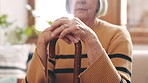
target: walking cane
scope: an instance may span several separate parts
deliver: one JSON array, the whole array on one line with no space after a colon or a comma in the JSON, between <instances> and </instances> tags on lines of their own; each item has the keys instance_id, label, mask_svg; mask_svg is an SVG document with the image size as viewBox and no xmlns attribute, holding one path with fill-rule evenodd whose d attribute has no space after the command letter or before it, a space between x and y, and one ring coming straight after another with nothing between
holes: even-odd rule
<instances>
[{"instance_id":1,"label":"walking cane","mask_svg":"<svg viewBox=\"0 0 148 83\"><path fill-rule=\"evenodd\" d=\"M75 43L75 52L74 65L74 70L73 79L73 83L80 83L80 81L78 75L80 74L81 62L81 53L82 55L81 49L82 51L81 41L77 42L79 43ZM49 55L51 58L55 58L56 57L55 53L55 49L56 41L59 39L55 39L51 41L49 45ZM54 81L53 81L50 83L54 83ZM48 60L48 59L47 58L47 60Z\"/></svg>"}]
</instances>

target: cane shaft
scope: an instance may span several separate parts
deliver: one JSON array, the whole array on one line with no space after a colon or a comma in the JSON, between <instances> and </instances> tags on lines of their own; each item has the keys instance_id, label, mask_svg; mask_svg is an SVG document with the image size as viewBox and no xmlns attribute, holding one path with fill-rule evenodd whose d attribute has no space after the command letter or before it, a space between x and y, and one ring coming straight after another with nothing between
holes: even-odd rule
<instances>
[{"instance_id":1,"label":"cane shaft","mask_svg":"<svg viewBox=\"0 0 148 83\"><path fill-rule=\"evenodd\" d=\"M51 59L55 59L56 58L55 51L55 46L58 39L53 39L49 44L49 56ZM54 78L53 74L49 73L47 69L48 75L47 73L47 78L49 75L51 79L50 82L48 80L48 83L56 83L55 82L55 76ZM48 63L48 58L47 61Z\"/></svg>"},{"instance_id":2,"label":"cane shaft","mask_svg":"<svg viewBox=\"0 0 148 83\"><path fill-rule=\"evenodd\" d=\"M81 42L79 40L79 42L75 44L75 53L74 66L74 70L73 83L80 83L80 81L78 75L80 74L81 64L81 50L82 46L81 48Z\"/></svg>"},{"instance_id":3,"label":"cane shaft","mask_svg":"<svg viewBox=\"0 0 148 83\"><path fill-rule=\"evenodd\" d=\"M79 42L75 44L75 52L74 65L74 70L73 79L73 83L80 83L80 81L78 75L80 74L81 62L81 50L82 46L81 48L81 43L79 40ZM55 47L57 39L55 39L51 41L49 45L49 57L51 58L55 58L56 57L55 52ZM50 77L53 78L50 83L54 83L55 81L54 77ZM49 73L47 74L51 76ZM48 60L48 59L47 58L47 60ZM47 69L47 68L46 67L46 69Z\"/></svg>"}]
</instances>

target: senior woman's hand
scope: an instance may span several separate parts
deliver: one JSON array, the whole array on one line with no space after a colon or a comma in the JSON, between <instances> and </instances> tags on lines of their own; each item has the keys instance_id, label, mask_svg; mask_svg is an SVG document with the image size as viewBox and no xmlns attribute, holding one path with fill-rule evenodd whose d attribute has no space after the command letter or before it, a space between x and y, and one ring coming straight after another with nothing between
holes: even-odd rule
<instances>
[{"instance_id":1,"label":"senior woman's hand","mask_svg":"<svg viewBox=\"0 0 148 83\"><path fill-rule=\"evenodd\" d=\"M63 18L58 19L54 22L53 23L50 27L43 31L40 35L37 42L37 52L39 55L44 66L46 65L46 56L45 56L47 52L47 48L48 42L50 42L52 39L59 38L63 39L65 42L70 43L76 43L80 40L82 40L83 41L85 45L87 50L88 58L90 59L90 63L92 63L96 58L98 54L93 54L95 53L99 53L97 52L102 51L102 47L99 40L98 40L97 36L93 30L82 22L81 20L75 17L76 18L70 19L65 17L61 17ZM95 49L92 49L93 48ZM93 52L94 51L96 52Z\"/></svg>"},{"instance_id":2,"label":"senior woman's hand","mask_svg":"<svg viewBox=\"0 0 148 83\"><path fill-rule=\"evenodd\" d=\"M96 34L90 27L85 24L79 19L75 17L76 18L71 19L65 18L61 18L57 20L51 25L50 30L51 32L52 30L51 37L51 38L59 36L59 38L63 38L65 40L63 41L76 43L80 40L82 40L84 43L86 47L87 54L89 59L90 64L94 62L100 54L104 53L103 48Z\"/></svg>"},{"instance_id":3,"label":"senior woman's hand","mask_svg":"<svg viewBox=\"0 0 148 83\"><path fill-rule=\"evenodd\" d=\"M88 42L88 38L90 40L97 39L97 37L93 30L86 25L79 19L75 17L76 18L70 19L64 17L62 18L61 18L57 20L51 25L50 30L51 32L52 30L51 37L51 38L59 36L59 38L63 38L67 43L70 42L76 43L80 40L81 40L85 43Z\"/></svg>"}]
</instances>

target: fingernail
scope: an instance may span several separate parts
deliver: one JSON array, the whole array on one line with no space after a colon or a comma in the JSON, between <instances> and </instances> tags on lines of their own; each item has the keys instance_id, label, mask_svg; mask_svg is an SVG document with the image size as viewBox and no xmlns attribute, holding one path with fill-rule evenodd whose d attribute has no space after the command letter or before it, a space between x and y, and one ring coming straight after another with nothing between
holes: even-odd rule
<instances>
[{"instance_id":1,"label":"fingernail","mask_svg":"<svg viewBox=\"0 0 148 83\"><path fill-rule=\"evenodd\" d=\"M53 34L49 35L52 37L55 35Z\"/></svg>"},{"instance_id":2,"label":"fingernail","mask_svg":"<svg viewBox=\"0 0 148 83\"><path fill-rule=\"evenodd\" d=\"M75 38L73 43L77 43L79 41L76 39Z\"/></svg>"},{"instance_id":3,"label":"fingernail","mask_svg":"<svg viewBox=\"0 0 148 83\"><path fill-rule=\"evenodd\" d=\"M58 37L61 39L64 37L60 36Z\"/></svg>"},{"instance_id":4,"label":"fingernail","mask_svg":"<svg viewBox=\"0 0 148 83\"><path fill-rule=\"evenodd\" d=\"M76 37L77 41L80 41L80 38L78 37Z\"/></svg>"}]
</instances>

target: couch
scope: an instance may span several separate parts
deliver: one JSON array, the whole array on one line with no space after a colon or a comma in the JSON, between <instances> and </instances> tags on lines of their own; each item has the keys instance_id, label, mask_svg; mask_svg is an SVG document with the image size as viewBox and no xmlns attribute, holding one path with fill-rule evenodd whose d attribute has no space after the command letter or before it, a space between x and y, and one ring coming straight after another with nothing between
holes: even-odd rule
<instances>
[{"instance_id":1,"label":"couch","mask_svg":"<svg viewBox=\"0 0 148 83\"><path fill-rule=\"evenodd\" d=\"M146 50L134 50L133 53L133 68L132 71L133 69L132 76L132 83L148 83L148 49Z\"/></svg>"}]
</instances>

